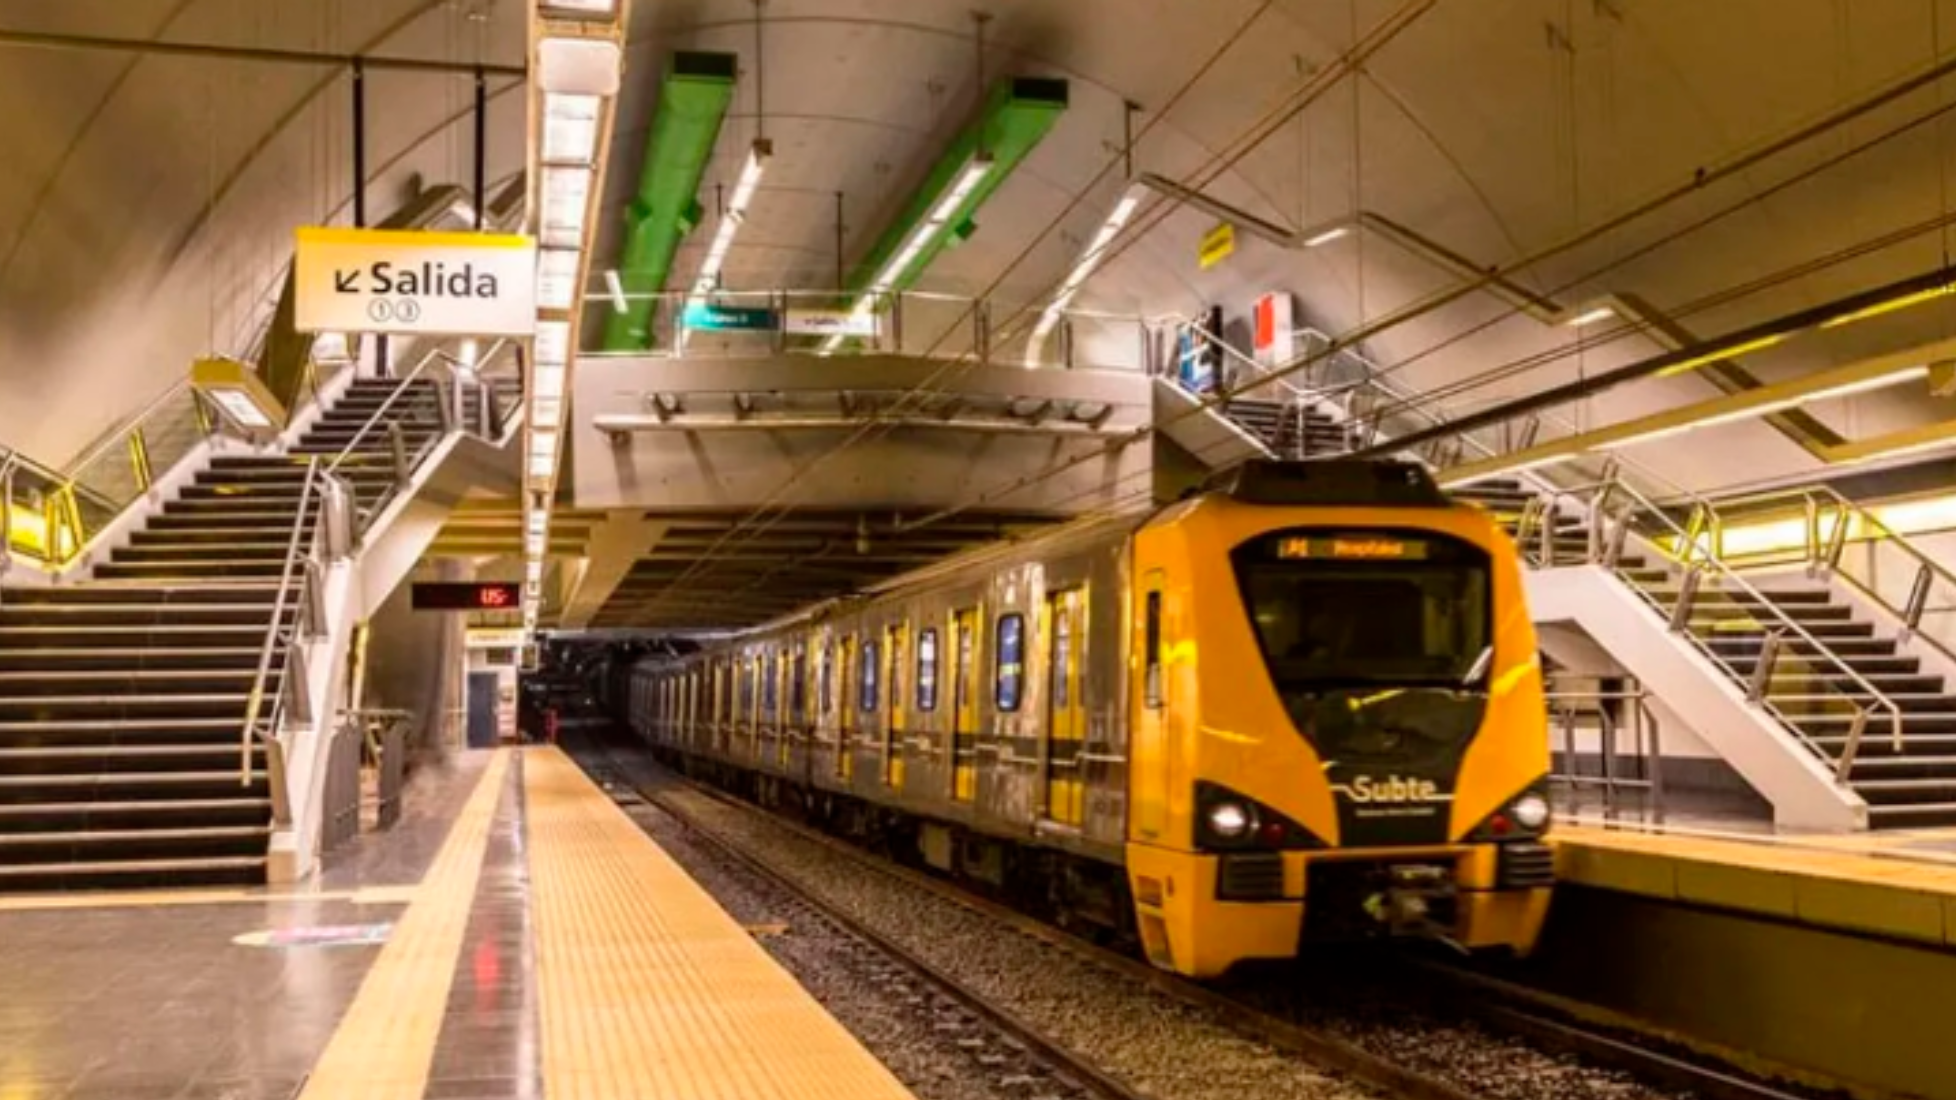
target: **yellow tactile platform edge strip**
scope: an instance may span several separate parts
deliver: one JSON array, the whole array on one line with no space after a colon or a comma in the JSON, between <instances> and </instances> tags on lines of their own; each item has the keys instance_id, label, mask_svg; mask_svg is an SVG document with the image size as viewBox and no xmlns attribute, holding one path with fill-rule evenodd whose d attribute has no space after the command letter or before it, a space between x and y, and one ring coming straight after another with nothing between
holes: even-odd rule
<instances>
[{"instance_id":1,"label":"yellow tactile platform edge strip","mask_svg":"<svg viewBox=\"0 0 1956 1100\"><path fill-rule=\"evenodd\" d=\"M422 890L400 919L339 1024L301 1094L301 1100L421 1100L426 1088L496 809L511 759L509 750L498 750L483 772L422 883Z\"/></svg>"},{"instance_id":2,"label":"yellow tactile platform edge strip","mask_svg":"<svg viewBox=\"0 0 1956 1100\"><path fill-rule=\"evenodd\" d=\"M533 891L545 1094L553 1100L618 1100L643 1097L664 1100L903 1100L911 1094L569 759L555 749L529 750L524 767L528 845Z\"/></svg>"}]
</instances>

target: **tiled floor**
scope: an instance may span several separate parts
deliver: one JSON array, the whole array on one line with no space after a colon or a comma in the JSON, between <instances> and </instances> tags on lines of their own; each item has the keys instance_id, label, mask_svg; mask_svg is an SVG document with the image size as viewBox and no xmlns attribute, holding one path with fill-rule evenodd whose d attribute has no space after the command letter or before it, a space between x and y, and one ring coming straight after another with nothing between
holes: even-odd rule
<instances>
[{"instance_id":1,"label":"tiled floor","mask_svg":"<svg viewBox=\"0 0 1956 1100\"><path fill-rule=\"evenodd\" d=\"M405 909L405 898L380 888L410 886L420 879L486 764L488 754L469 754L419 772L410 784L404 817L390 832L363 836L335 855L329 871L308 888L0 898L0 1098L7 1100L254 1100L291 1098L325 1046L378 952L379 945L274 947L235 943L240 936L280 929L356 926L393 922ZM363 894L389 899L381 904L357 899Z\"/></svg>"}]
</instances>

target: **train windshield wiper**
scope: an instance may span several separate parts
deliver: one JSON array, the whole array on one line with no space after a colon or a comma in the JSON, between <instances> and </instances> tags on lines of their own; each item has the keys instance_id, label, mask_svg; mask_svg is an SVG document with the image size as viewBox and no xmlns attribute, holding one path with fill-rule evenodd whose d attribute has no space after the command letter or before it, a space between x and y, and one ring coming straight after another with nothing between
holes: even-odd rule
<instances>
[{"instance_id":1,"label":"train windshield wiper","mask_svg":"<svg viewBox=\"0 0 1956 1100\"><path fill-rule=\"evenodd\" d=\"M1471 690L1486 678L1491 666L1494 654L1492 645L1483 648L1483 649L1460 681L1460 687L1464 690Z\"/></svg>"}]
</instances>

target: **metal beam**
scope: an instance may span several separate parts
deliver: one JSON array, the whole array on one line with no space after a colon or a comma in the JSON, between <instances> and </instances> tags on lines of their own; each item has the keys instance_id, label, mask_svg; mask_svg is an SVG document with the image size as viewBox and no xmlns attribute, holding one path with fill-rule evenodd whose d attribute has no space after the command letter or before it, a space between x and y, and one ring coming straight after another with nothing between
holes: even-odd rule
<instances>
[{"instance_id":1,"label":"metal beam","mask_svg":"<svg viewBox=\"0 0 1956 1100\"><path fill-rule=\"evenodd\" d=\"M493 75L527 77L527 66L466 63L431 59L232 46L226 45L12 30L0 30L0 47L146 54L151 55L351 69L357 62L372 70L390 70L429 73L473 74L479 72Z\"/></svg>"}]
</instances>

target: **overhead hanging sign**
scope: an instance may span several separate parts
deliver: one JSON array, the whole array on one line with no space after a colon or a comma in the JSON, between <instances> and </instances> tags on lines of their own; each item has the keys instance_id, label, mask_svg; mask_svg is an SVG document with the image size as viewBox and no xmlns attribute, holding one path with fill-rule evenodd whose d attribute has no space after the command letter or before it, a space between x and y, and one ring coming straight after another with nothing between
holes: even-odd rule
<instances>
[{"instance_id":1,"label":"overhead hanging sign","mask_svg":"<svg viewBox=\"0 0 1956 1100\"><path fill-rule=\"evenodd\" d=\"M685 328L705 331L763 332L774 331L777 326L777 317L773 310L765 308L730 307L701 302L689 304L683 309L681 323Z\"/></svg>"},{"instance_id":2,"label":"overhead hanging sign","mask_svg":"<svg viewBox=\"0 0 1956 1100\"><path fill-rule=\"evenodd\" d=\"M1210 269L1234 252L1236 244L1235 228L1232 223L1222 222L1205 234L1200 243L1198 256L1200 267L1204 270Z\"/></svg>"},{"instance_id":3,"label":"overhead hanging sign","mask_svg":"<svg viewBox=\"0 0 1956 1100\"><path fill-rule=\"evenodd\" d=\"M534 239L520 235L302 227L298 229L295 263L296 327L303 332L360 332L433 335L528 336L535 330L537 263Z\"/></svg>"},{"instance_id":4,"label":"overhead hanging sign","mask_svg":"<svg viewBox=\"0 0 1956 1100\"><path fill-rule=\"evenodd\" d=\"M789 335L871 337L876 335L877 319L872 313L843 309L814 309L792 308L786 312L785 330Z\"/></svg>"}]
</instances>

